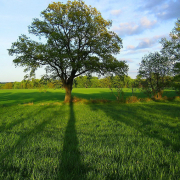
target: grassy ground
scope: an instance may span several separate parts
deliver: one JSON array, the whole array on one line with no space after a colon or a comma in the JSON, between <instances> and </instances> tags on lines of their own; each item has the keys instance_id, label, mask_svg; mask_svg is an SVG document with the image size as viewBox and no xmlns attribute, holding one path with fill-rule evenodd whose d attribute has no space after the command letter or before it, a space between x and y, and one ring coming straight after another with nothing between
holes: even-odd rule
<instances>
[{"instance_id":1,"label":"grassy ground","mask_svg":"<svg viewBox=\"0 0 180 180\"><path fill-rule=\"evenodd\" d=\"M65 94L63 89L58 89L54 90L50 89L46 90L28 89L21 89L13 90L9 89L11 90L0 90L0 105L4 105L5 106L15 104L34 103L32 104L45 103L58 103L63 102ZM116 98L108 88L76 88L78 89L73 89L72 94L72 95L77 97L80 98L89 99L87 100L94 99L101 99L116 100ZM166 90L162 96L166 96L171 97L176 96L175 91L171 90ZM124 93L124 98L126 98L130 96L132 96L132 92L129 88L125 88L123 89ZM138 90L136 90L133 94L139 98L143 98L147 97L145 94Z\"/></svg>"},{"instance_id":2,"label":"grassy ground","mask_svg":"<svg viewBox=\"0 0 180 180\"><path fill-rule=\"evenodd\" d=\"M73 179L116 180L123 179L148 179L153 180L180 179L180 101L164 102L155 102L128 104L62 104L64 96L63 91L52 90L45 93L34 90L1 90L0 96L0 179L60 179L64 180ZM83 89L82 95L77 89L74 89L74 95L79 97L96 98L103 96L113 98L106 90L95 90ZM171 96L173 92L169 92Z\"/></svg>"}]
</instances>

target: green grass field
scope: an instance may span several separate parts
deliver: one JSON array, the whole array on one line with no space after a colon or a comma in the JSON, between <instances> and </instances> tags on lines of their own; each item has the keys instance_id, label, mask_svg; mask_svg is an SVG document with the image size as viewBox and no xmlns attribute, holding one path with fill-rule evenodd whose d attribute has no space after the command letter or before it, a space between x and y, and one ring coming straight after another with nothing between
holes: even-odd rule
<instances>
[{"instance_id":1,"label":"green grass field","mask_svg":"<svg viewBox=\"0 0 180 180\"><path fill-rule=\"evenodd\" d=\"M8 90L0 90L0 106L2 105L6 106L11 105L23 104L28 103L38 104L39 103L59 103L63 102L65 94L63 89L58 89L54 90L50 89L46 90L28 89L21 89L13 90L15 89L12 89ZM83 98L88 100L93 99L99 99L116 100L116 98L108 88L77 88L72 90L72 95L77 97L79 98ZM175 91L171 90L166 90L163 95L164 96L172 97L176 95ZM139 98L145 98L146 96L145 94L138 90L136 90L133 94ZM124 93L124 98L126 98L132 95L131 89L125 88L122 90L126 93ZM116 92L115 89L114 92Z\"/></svg>"},{"instance_id":2,"label":"green grass field","mask_svg":"<svg viewBox=\"0 0 180 180\"><path fill-rule=\"evenodd\" d=\"M108 103L104 104L85 104L81 103L69 104L63 104L64 94L64 90L49 90L45 93L37 90L0 90L0 179L4 180L15 179L58 179L67 180L71 179L76 180L80 179L89 180L93 179L96 180L130 180L134 179L141 180L147 179L152 180L180 180L180 101L154 102L154 101L129 104ZM73 89L73 95L80 98L93 99L116 99L107 89ZM174 96L174 92L169 90L165 92L169 97ZM125 90L125 97L132 95L130 91ZM142 93L137 91L136 94L139 97L145 97Z\"/></svg>"}]
</instances>

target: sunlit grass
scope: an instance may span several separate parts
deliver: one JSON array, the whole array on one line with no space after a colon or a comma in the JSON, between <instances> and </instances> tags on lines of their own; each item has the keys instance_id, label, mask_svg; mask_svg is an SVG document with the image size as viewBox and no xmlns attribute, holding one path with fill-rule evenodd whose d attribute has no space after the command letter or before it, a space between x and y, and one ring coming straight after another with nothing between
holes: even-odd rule
<instances>
[{"instance_id":1,"label":"sunlit grass","mask_svg":"<svg viewBox=\"0 0 180 180\"><path fill-rule=\"evenodd\" d=\"M44 94L35 90L21 91L6 91L6 97L0 96L1 100L8 99L1 102L0 113L0 179L84 179L104 180L135 179L148 179L152 180L157 179L180 179L180 101L164 102L156 102L152 101L144 103L141 102L133 104L111 104L113 103L97 104L90 103L86 104L79 103L71 104L64 104L60 98L59 102L56 96L61 97L59 90L55 91L50 91ZM75 95L81 97L80 92L75 92ZM89 94L85 90L82 94ZM95 95L99 93L94 91Z\"/></svg>"},{"instance_id":2,"label":"sunlit grass","mask_svg":"<svg viewBox=\"0 0 180 180\"><path fill-rule=\"evenodd\" d=\"M32 89L18 89L16 90L0 90L0 106L2 105L6 106L20 104L26 104L31 103L35 104L42 103L48 104L57 103L62 103L64 100L65 93L64 89L48 89L44 90ZM103 100L108 100L115 101L116 97L114 96L109 88L78 88L72 90L72 95L78 98L89 100L98 100L96 99ZM135 90L133 95L137 97L138 99L141 98L145 98L147 97L144 93L137 89L138 90ZM132 92L131 89L125 88L123 89L124 93L124 99L128 98L128 97L132 96ZM166 90L163 95L164 96L171 97L176 96L176 95L175 91L171 90Z\"/></svg>"}]
</instances>

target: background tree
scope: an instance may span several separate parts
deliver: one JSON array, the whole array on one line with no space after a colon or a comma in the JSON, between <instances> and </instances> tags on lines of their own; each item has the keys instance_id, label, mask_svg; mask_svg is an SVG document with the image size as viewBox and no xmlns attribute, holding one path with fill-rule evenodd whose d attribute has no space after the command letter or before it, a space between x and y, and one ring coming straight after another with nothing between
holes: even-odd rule
<instances>
[{"instance_id":1,"label":"background tree","mask_svg":"<svg viewBox=\"0 0 180 180\"><path fill-rule=\"evenodd\" d=\"M153 96L152 95L156 98L161 98L162 96L163 90L170 82L167 77L169 75L171 75L172 71L172 63L168 58L161 55L160 53L156 52L154 53L150 53L142 58L139 69L138 74L141 78L145 80L141 82L143 87L142 87L149 96Z\"/></svg>"},{"instance_id":2,"label":"background tree","mask_svg":"<svg viewBox=\"0 0 180 180\"><path fill-rule=\"evenodd\" d=\"M179 18L175 24L175 27L174 28L170 34L170 40L165 39L167 38L162 38L161 43L163 47L161 51L162 53L163 54L168 57L175 62L180 62L180 20ZM179 71L178 73L180 73L180 68ZM176 72L176 67L175 70Z\"/></svg>"},{"instance_id":3,"label":"background tree","mask_svg":"<svg viewBox=\"0 0 180 180\"><path fill-rule=\"evenodd\" d=\"M13 83L11 82L4 84L3 88L6 89L13 89Z\"/></svg>"},{"instance_id":4,"label":"background tree","mask_svg":"<svg viewBox=\"0 0 180 180\"><path fill-rule=\"evenodd\" d=\"M91 86L91 84L90 77L86 76L80 76L76 78L75 78L74 82L74 86L77 88L90 88Z\"/></svg>"},{"instance_id":5,"label":"background tree","mask_svg":"<svg viewBox=\"0 0 180 180\"><path fill-rule=\"evenodd\" d=\"M11 49L8 50L10 55L17 55L13 61L17 65L25 67L32 75L40 67L45 66L47 74L53 78L60 78L66 91L65 102L69 102L71 99L71 92L74 78L83 74L95 72L95 73L104 74L108 72L122 74L127 73L128 67L124 61L119 61L111 54L115 54L119 53L122 46L122 40L113 32L108 30L112 23L103 19L100 13L96 9L86 5L81 1L69 1L65 4L59 2L50 4L41 14L42 20L35 18L29 28L29 32L41 38L44 37L42 42L37 42L30 39L24 35L21 35L17 41L13 43Z\"/></svg>"},{"instance_id":6,"label":"background tree","mask_svg":"<svg viewBox=\"0 0 180 180\"><path fill-rule=\"evenodd\" d=\"M109 76L99 79L99 87L104 88L110 88L112 85L111 78L112 77Z\"/></svg>"},{"instance_id":7,"label":"background tree","mask_svg":"<svg viewBox=\"0 0 180 180\"><path fill-rule=\"evenodd\" d=\"M180 94L180 19L178 19L176 23L174 28L170 34L170 40L168 40L165 38L164 37L161 41L161 43L163 47L161 51L165 56L169 57L170 60L173 61L174 65L173 67L174 79L174 85L175 87L178 91Z\"/></svg>"},{"instance_id":8,"label":"background tree","mask_svg":"<svg viewBox=\"0 0 180 180\"><path fill-rule=\"evenodd\" d=\"M13 84L13 88L16 89L21 89L21 82L14 82Z\"/></svg>"},{"instance_id":9,"label":"background tree","mask_svg":"<svg viewBox=\"0 0 180 180\"><path fill-rule=\"evenodd\" d=\"M131 89L132 93L132 95L133 97L136 90L136 87L137 89L139 84L137 83L139 83L137 79L132 79L128 76L126 77L127 81L126 79L126 85L127 83L126 87Z\"/></svg>"},{"instance_id":10,"label":"background tree","mask_svg":"<svg viewBox=\"0 0 180 180\"><path fill-rule=\"evenodd\" d=\"M117 75L115 76L110 76L111 82L111 86L109 86L110 89L113 95L116 97L117 101L122 101L123 103L124 99L124 93L123 88L125 87L126 79L125 81L126 77L126 76Z\"/></svg>"}]
</instances>

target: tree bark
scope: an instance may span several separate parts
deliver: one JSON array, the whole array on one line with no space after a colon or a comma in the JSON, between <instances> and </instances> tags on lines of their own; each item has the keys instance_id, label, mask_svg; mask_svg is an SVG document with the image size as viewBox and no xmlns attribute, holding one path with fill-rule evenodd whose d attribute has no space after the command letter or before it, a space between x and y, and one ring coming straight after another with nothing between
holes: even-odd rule
<instances>
[{"instance_id":1,"label":"tree bark","mask_svg":"<svg viewBox=\"0 0 180 180\"><path fill-rule=\"evenodd\" d=\"M65 97L64 102L71 102L72 99L71 94L72 88L72 84L66 84L65 86L64 84L65 92Z\"/></svg>"}]
</instances>

